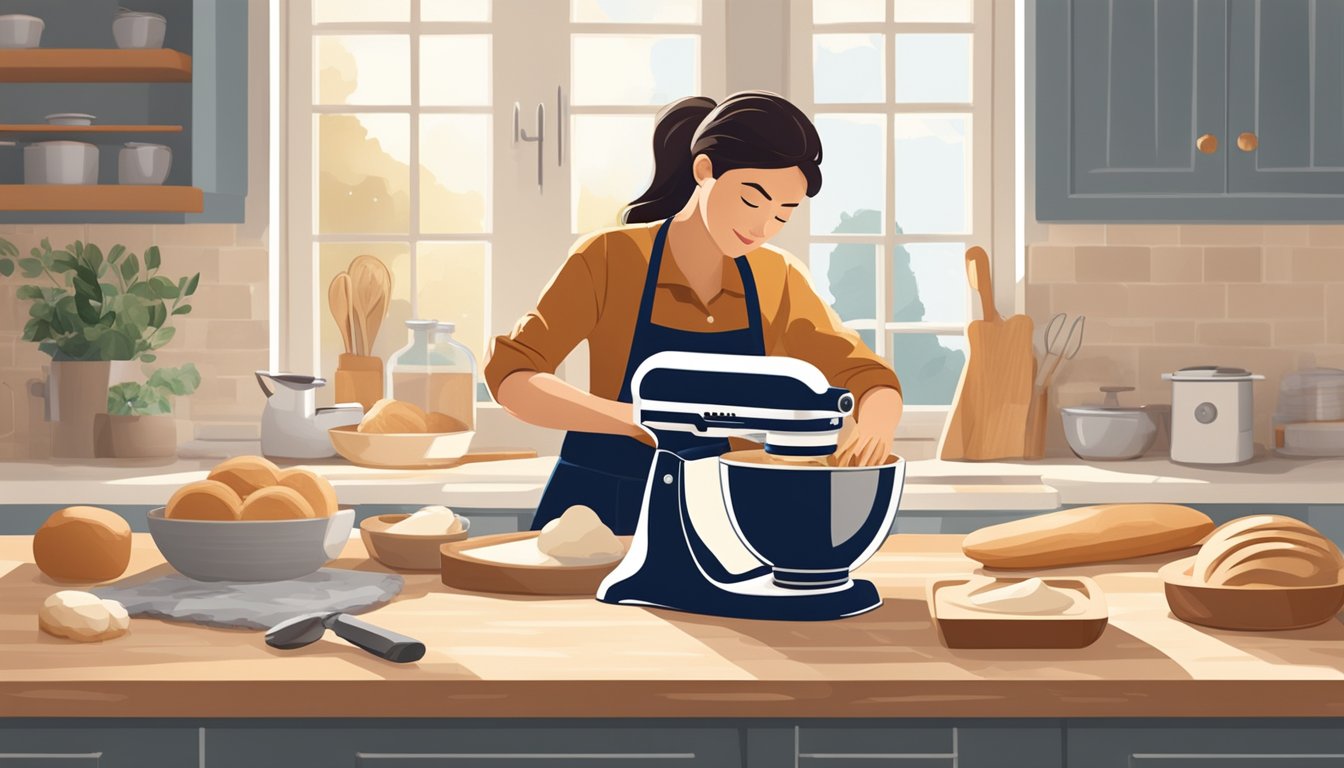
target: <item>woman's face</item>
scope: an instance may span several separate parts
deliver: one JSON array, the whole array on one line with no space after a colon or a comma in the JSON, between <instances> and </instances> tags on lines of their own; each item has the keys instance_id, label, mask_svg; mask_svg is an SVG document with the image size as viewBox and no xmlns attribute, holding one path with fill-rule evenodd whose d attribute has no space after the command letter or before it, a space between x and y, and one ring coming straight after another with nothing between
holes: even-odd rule
<instances>
[{"instance_id":1,"label":"woman's face","mask_svg":"<svg viewBox=\"0 0 1344 768\"><path fill-rule=\"evenodd\" d=\"M775 236L786 223L806 194L807 186L806 178L797 167L774 169L739 169L727 171L717 178L713 178L711 161L706 155L698 155L694 164L694 171L702 201L700 208L707 229L716 245L725 254L741 254L755 249Z\"/></svg>"}]
</instances>

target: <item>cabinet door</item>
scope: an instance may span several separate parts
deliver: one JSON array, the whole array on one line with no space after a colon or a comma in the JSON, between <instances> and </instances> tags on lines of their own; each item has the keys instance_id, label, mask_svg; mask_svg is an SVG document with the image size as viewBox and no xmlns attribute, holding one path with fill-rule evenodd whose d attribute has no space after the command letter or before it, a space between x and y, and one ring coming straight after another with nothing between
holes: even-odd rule
<instances>
[{"instance_id":1,"label":"cabinet door","mask_svg":"<svg viewBox=\"0 0 1344 768\"><path fill-rule=\"evenodd\" d=\"M1170 218L1170 196L1220 195L1226 190L1224 148L1208 154L1196 150L1196 140L1205 133L1222 140L1225 123L1226 0L1124 0L1040 0L1036 10L1038 217L1045 220L1077 218L1134 219Z\"/></svg>"},{"instance_id":2,"label":"cabinet door","mask_svg":"<svg viewBox=\"0 0 1344 768\"><path fill-rule=\"evenodd\" d=\"M1344 44L1344 0L1233 0L1230 11L1228 163L1230 192L1288 196L1278 200L1288 218L1303 197L1317 196L1344 197ZM1259 142L1255 149L1241 149L1236 142L1242 134L1253 134Z\"/></svg>"},{"instance_id":3,"label":"cabinet door","mask_svg":"<svg viewBox=\"0 0 1344 768\"><path fill-rule=\"evenodd\" d=\"M0 729L0 768L187 768L198 765L199 734L196 728L172 727L139 727L127 725L125 721L109 721L104 724L72 727L46 721L11 720Z\"/></svg>"},{"instance_id":4,"label":"cabinet door","mask_svg":"<svg viewBox=\"0 0 1344 768\"><path fill-rule=\"evenodd\" d=\"M1090 768L1212 768L1225 765L1237 768L1323 768L1344 765L1344 734L1332 722L1317 726L1246 727L1235 725L1200 727L1068 727L1066 765Z\"/></svg>"}]
</instances>

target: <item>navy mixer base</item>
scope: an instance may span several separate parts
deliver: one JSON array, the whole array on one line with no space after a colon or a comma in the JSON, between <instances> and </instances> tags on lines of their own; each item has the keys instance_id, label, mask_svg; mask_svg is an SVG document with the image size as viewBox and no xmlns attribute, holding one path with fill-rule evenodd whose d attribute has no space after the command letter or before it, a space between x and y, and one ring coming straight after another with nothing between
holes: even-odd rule
<instances>
[{"instance_id":1,"label":"navy mixer base","mask_svg":"<svg viewBox=\"0 0 1344 768\"><path fill-rule=\"evenodd\" d=\"M730 542L738 548L735 557L721 558L714 550L724 551L726 537L721 532L731 525L720 505L715 512L725 519L712 521L719 530L718 542L707 542L698 530L688 502L687 470L692 463L669 451L658 450L647 486L642 512L631 549L617 569L604 581L597 598L606 603L648 606L733 618L802 621L834 620L865 613L883 604L872 582L852 579L833 587L797 589L775 585L770 567L746 553L740 542ZM717 469L713 470L714 487L717 487ZM724 565L725 558L739 567Z\"/></svg>"}]
</instances>

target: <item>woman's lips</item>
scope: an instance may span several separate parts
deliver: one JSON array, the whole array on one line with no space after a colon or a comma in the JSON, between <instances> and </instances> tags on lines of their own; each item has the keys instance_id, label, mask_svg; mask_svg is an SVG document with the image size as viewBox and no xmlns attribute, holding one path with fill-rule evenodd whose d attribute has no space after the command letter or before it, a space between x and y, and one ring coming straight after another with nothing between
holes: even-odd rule
<instances>
[{"instance_id":1,"label":"woman's lips","mask_svg":"<svg viewBox=\"0 0 1344 768\"><path fill-rule=\"evenodd\" d=\"M738 232L734 228L733 232L736 237L743 243L748 245L752 244L755 240L745 237Z\"/></svg>"}]
</instances>

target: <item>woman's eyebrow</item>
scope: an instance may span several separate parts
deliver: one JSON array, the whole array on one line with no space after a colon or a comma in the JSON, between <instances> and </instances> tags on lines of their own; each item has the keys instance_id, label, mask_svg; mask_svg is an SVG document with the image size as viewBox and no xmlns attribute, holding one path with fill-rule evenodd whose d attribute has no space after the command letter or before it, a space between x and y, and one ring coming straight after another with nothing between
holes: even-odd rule
<instances>
[{"instance_id":1,"label":"woman's eyebrow","mask_svg":"<svg viewBox=\"0 0 1344 768\"><path fill-rule=\"evenodd\" d=\"M767 201L773 201L772 196L759 184L751 182L743 182L744 186L752 187L761 193Z\"/></svg>"}]
</instances>

